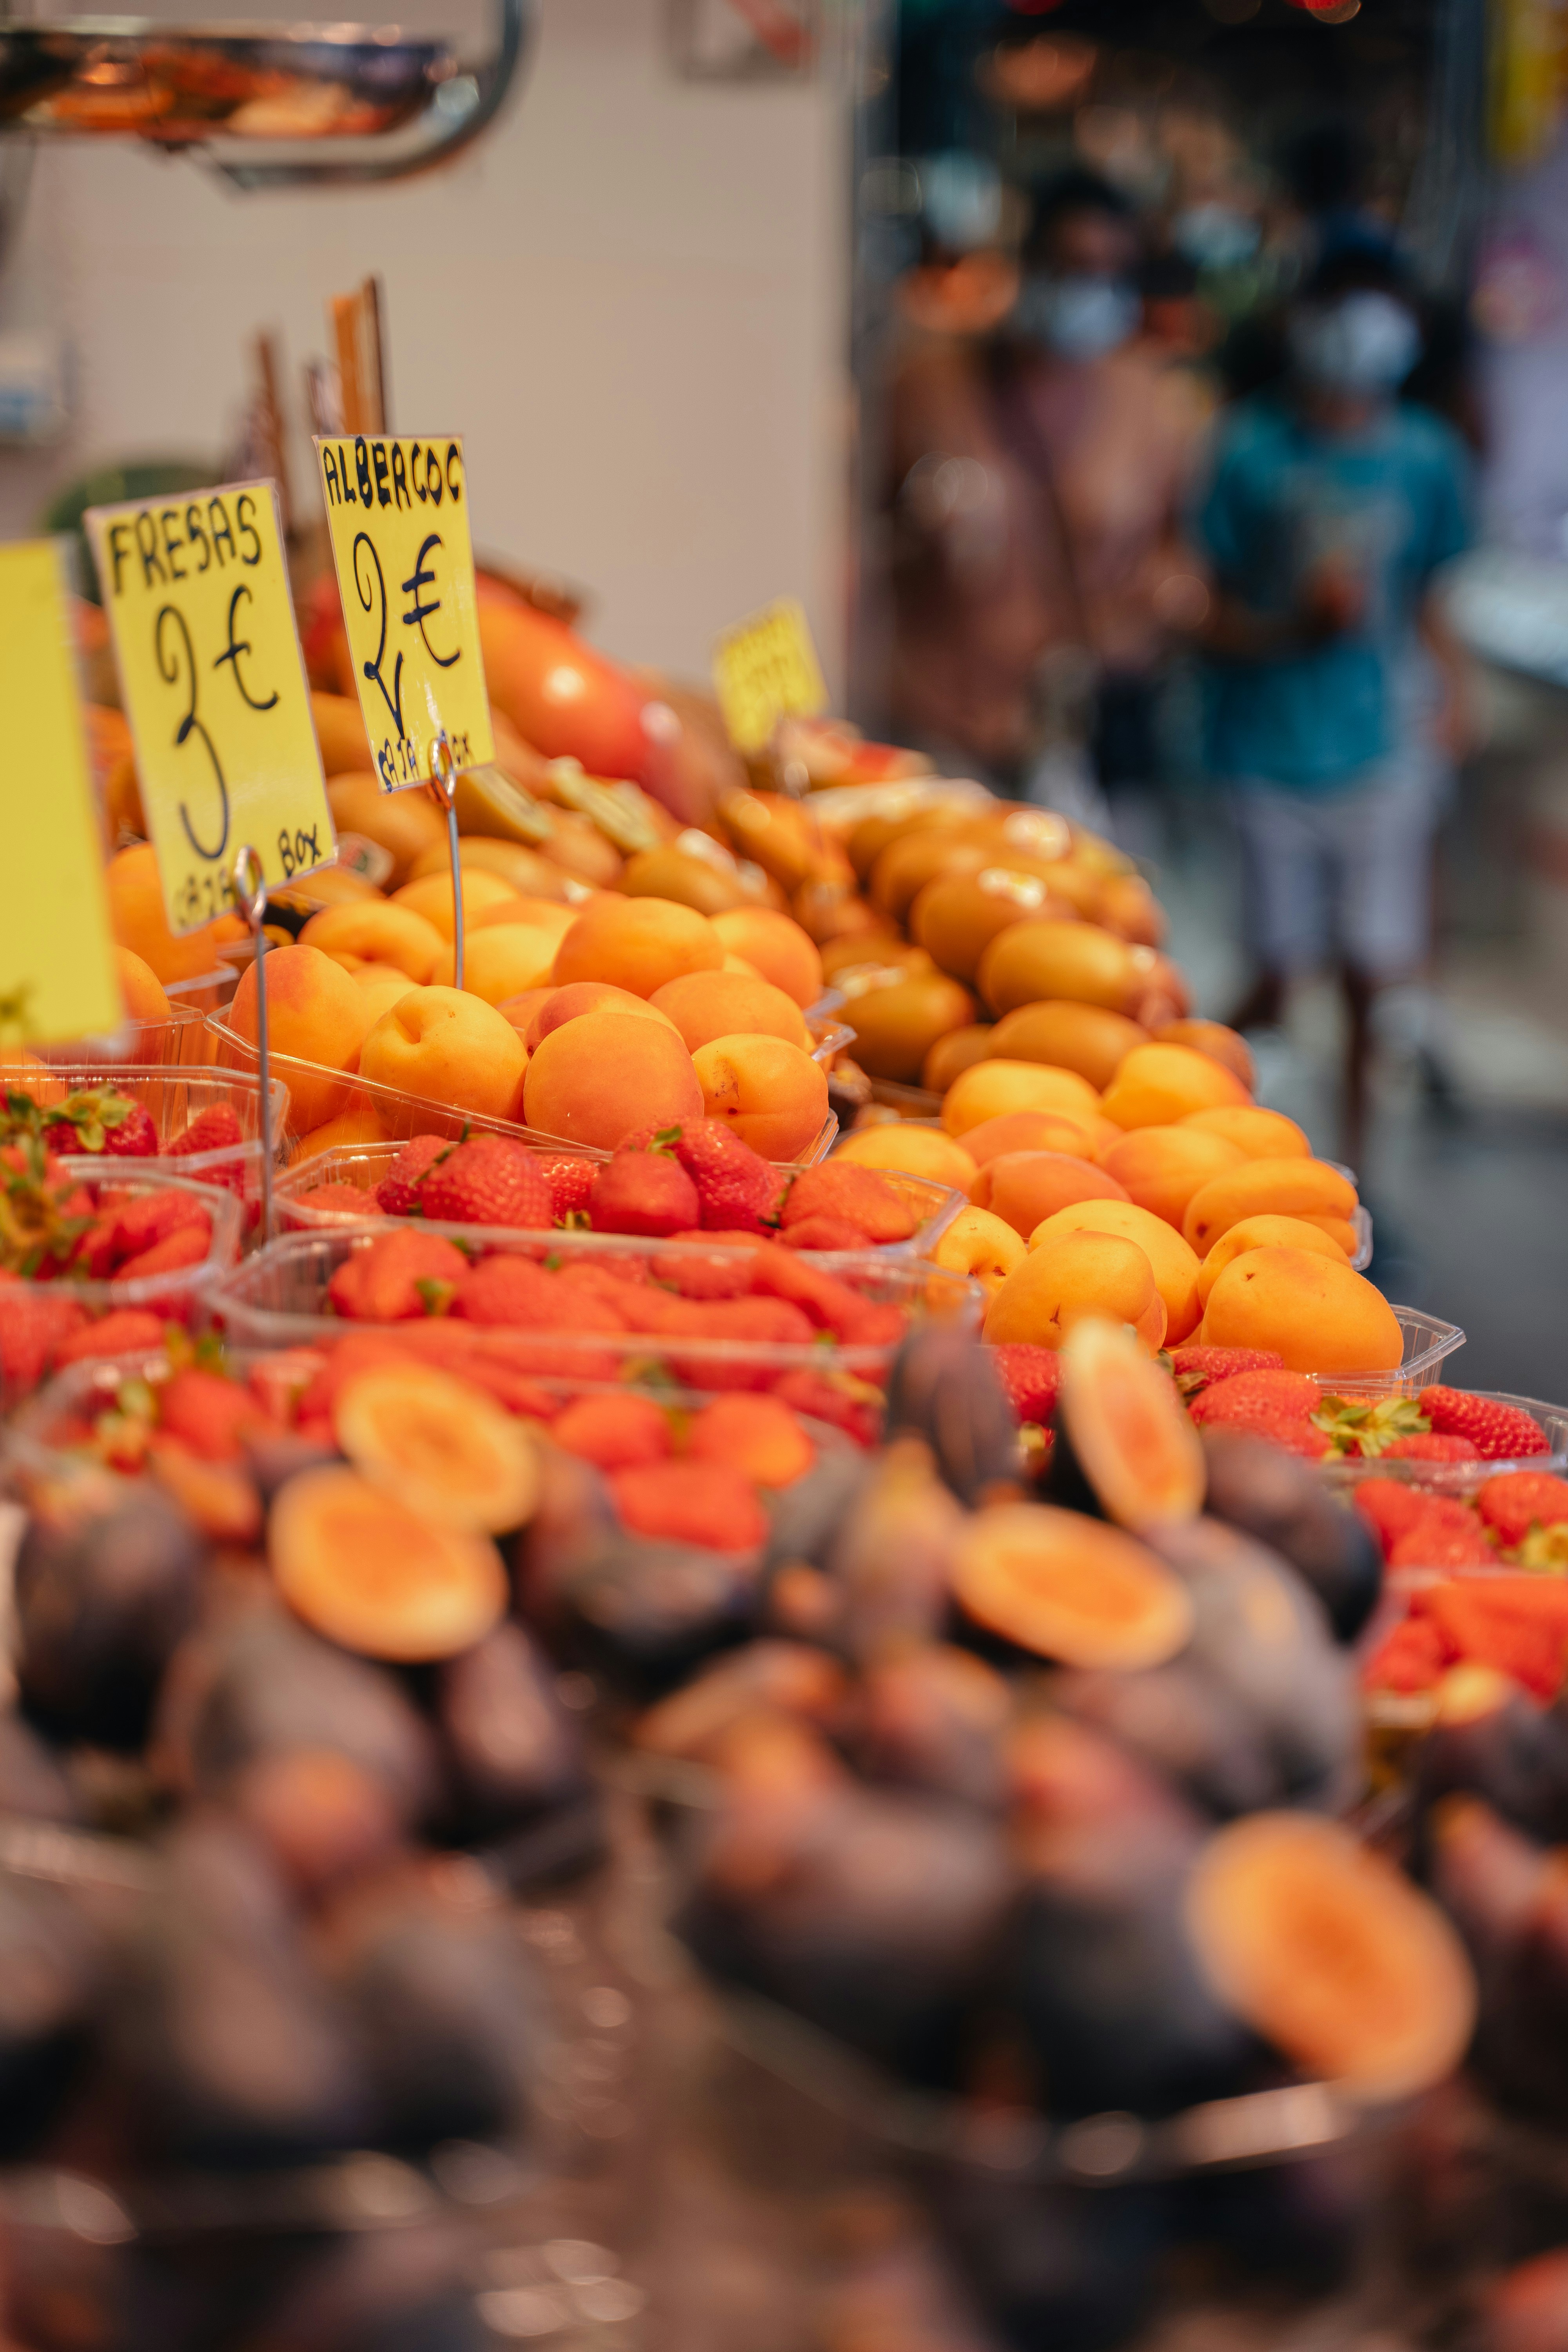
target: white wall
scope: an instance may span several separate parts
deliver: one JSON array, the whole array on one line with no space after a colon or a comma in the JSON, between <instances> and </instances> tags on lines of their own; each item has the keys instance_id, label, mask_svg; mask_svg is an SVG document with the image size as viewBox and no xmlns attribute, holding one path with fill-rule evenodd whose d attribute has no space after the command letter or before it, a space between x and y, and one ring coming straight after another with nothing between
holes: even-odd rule
<instances>
[{"instance_id":1,"label":"white wall","mask_svg":"<svg viewBox=\"0 0 1568 2352\"><path fill-rule=\"evenodd\" d=\"M662 55L663 0L543 0L542 37L523 98L480 147L442 176L374 192L237 196L187 162L167 162L118 144L57 146L40 156L26 226L0 288L0 326L59 320L78 357L76 411L69 439L45 454L0 453L0 533L25 531L53 486L109 457L219 450L233 431L250 335L264 324L282 331L297 407L299 362L328 349L323 299L378 269L388 290L394 422L401 431L459 430L467 436L477 542L592 590L591 634L617 655L703 676L715 631L779 593L804 597L834 683L842 676L847 130L833 84L713 87L677 81Z\"/></svg>"}]
</instances>

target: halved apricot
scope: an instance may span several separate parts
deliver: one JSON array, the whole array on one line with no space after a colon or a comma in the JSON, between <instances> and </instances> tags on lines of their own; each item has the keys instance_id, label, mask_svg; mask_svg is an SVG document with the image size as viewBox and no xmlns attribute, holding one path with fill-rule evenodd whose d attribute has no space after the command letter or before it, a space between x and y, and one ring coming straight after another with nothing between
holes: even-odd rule
<instances>
[{"instance_id":1,"label":"halved apricot","mask_svg":"<svg viewBox=\"0 0 1568 2352\"><path fill-rule=\"evenodd\" d=\"M1193 1518L1203 1506L1206 1475L1202 1442L1173 1381L1126 1328L1096 1318L1078 1324L1064 1341L1060 1414L1073 1454L1100 1505L1111 1518L1134 1530Z\"/></svg>"},{"instance_id":2,"label":"halved apricot","mask_svg":"<svg viewBox=\"0 0 1568 2352\"><path fill-rule=\"evenodd\" d=\"M363 1475L425 1517L469 1532L500 1533L519 1528L531 1517L538 1497L539 1474L532 1444L521 1424L485 1391L437 1368L408 1363L371 1368L348 1382L335 1400L334 1428L341 1447Z\"/></svg>"},{"instance_id":3,"label":"halved apricot","mask_svg":"<svg viewBox=\"0 0 1568 2352\"><path fill-rule=\"evenodd\" d=\"M1070 1665L1131 1671L1163 1664L1184 1648L1194 1626L1193 1604L1185 1585L1151 1552L1125 1533L1079 1514L1047 1506L1026 1503L1000 1505L970 1519L959 1538L952 1579L958 1603L976 1623L1032 1654Z\"/></svg>"},{"instance_id":4,"label":"halved apricot","mask_svg":"<svg viewBox=\"0 0 1568 2352\"><path fill-rule=\"evenodd\" d=\"M505 1613L509 1591L501 1558L490 1539L426 1520L349 1466L331 1465L300 1474L285 1485L273 1505L268 1532L269 1563L281 1597L307 1624L344 1648L391 1663L422 1663L455 1655L482 1638Z\"/></svg>"},{"instance_id":5,"label":"halved apricot","mask_svg":"<svg viewBox=\"0 0 1568 2352\"><path fill-rule=\"evenodd\" d=\"M1476 1985L1457 1935L1438 1909L1393 1866L1337 1823L1296 1812L1254 1814L1216 1832L1198 1858L1186 1895L1186 1922L1202 1968L1224 2000L1305 2073L1331 2081L1352 2100L1378 2103L1412 2095L1446 2077L1464 2055L1476 2017Z\"/></svg>"}]
</instances>

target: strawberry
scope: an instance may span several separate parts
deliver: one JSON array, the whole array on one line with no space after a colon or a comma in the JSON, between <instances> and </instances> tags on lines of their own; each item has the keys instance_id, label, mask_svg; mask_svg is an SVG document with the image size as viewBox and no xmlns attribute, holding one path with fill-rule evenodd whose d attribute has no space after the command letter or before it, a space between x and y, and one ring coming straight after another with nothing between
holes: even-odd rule
<instances>
[{"instance_id":1,"label":"strawberry","mask_svg":"<svg viewBox=\"0 0 1568 2352\"><path fill-rule=\"evenodd\" d=\"M1393 1569L1450 1569L1494 1566L1497 1557L1474 1513L1466 1512L1467 1526L1447 1526L1429 1517L1419 1519L1394 1541L1386 1563Z\"/></svg>"},{"instance_id":2,"label":"strawberry","mask_svg":"<svg viewBox=\"0 0 1568 2352\"><path fill-rule=\"evenodd\" d=\"M1362 1480L1354 1488L1354 1507L1377 1533L1386 1559L1397 1540L1423 1521L1432 1521L1438 1528L1463 1529L1474 1517L1464 1504L1454 1498L1439 1496L1397 1480L1380 1477Z\"/></svg>"},{"instance_id":3,"label":"strawberry","mask_svg":"<svg viewBox=\"0 0 1568 2352\"><path fill-rule=\"evenodd\" d=\"M133 1103L129 1107L121 1119L106 1130L105 1151L110 1156L119 1158L145 1158L157 1156L159 1150L157 1131L150 1114L142 1105Z\"/></svg>"},{"instance_id":4,"label":"strawberry","mask_svg":"<svg viewBox=\"0 0 1568 2352\"><path fill-rule=\"evenodd\" d=\"M1247 1372L1283 1369L1283 1357L1270 1350L1214 1347L1190 1342L1169 1351L1170 1365L1183 1396L1190 1398L1207 1386Z\"/></svg>"},{"instance_id":5,"label":"strawberry","mask_svg":"<svg viewBox=\"0 0 1568 2352\"><path fill-rule=\"evenodd\" d=\"M561 1412L552 1423L552 1435L557 1444L608 1473L668 1458L671 1452L671 1430L668 1414L650 1398L633 1391L623 1395L594 1395L576 1398Z\"/></svg>"},{"instance_id":6,"label":"strawberry","mask_svg":"<svg viewBox=\"0 0 1568 2352\"><path fill-rule=\"evenodd\" d=\"M623 1314L605 1298L569 1284L524 1257L496 1255L464 1271L454 1296L453 1314L469 1322L489 1326L606 1333L625 1331L628 1326Z\"/></svg>"},{"instance_id":7,"label":"strawberry","mask_svg":"<svg viewBox=\"0 0 1568 2352\"><path fill-rule=\"evenodd\" d=\"M589 1219L594 1231L662 1237L695 1225L700 1217L701 1205L695 1183L677 1159L661 1151L622 1148L596 1173L589 1201Z\"/></svg>"},{"instance_id":8,"label":"strawberry","mask_svg":"<svg viewBox=\"0 0 1568 2352\"><path fill-rule=\"evenodd\" d=\"M1333 1455L1333 1448L1324 1433L1313 1426L1311 1422L1285 1412L1273 1421L1264 1418L1243 1424L1248 1432L1289 1453L1309 1461L1321 1461Z\"/></svg>"},{"instance_id":9,"label":"strawberry","mask_svg":"<svg viewBox=\"0 0 1568 2352\"><path fill-rule=\"evenodd\" d=\"M113 1087L76 1089L50 1110L43 1139L47 1150L58 1155L81 1154L136 1158L156 1157L159 1148L156 1129L147 1110Z\"/></svg>"},{"instance_id":10,"label":"strawberry","mask_svg":"<svg viewBox=\"0 0 1568 2352\"><path fill-rule=\"evenodd\" d=\"M1411 1695L1432 1689L1440 1679L1447 1664L1446 1644L1437 1627L1426 1619L1410 1619L1396 1626L1367 1662L1363 1674L1363 1685L1370 1690Z\"/></svg>"},{"instance_id":11,"label":"strawberry","mask_svg":"<svg viewBox=\"0 0 1568 2352\"><path fill-rule=\"evenodd\" d=\"M395 1322L438 1312L469 1272L468 1261L444 1237L403 1228L375 1237L365 1249L356 1250L335 1269L328 1286L329 1302L340 1316L355 1321Z\"/></svg>"},{"instance_id":12,"label":"strawberry","mask_svg":"<svg viewBox=\"0 0 1568 2352\"><path fill-rule=\"evenodd\" d=\"M1491 1529L1503 1548L1510 1549L1522 1543L1533 1527L1548 1527L1568 1522L1568 1481L1548 1473L1514 1472L1499 1475L1485 1481L1476 1496L1476 1507L1484 1524Z\"/></svg>"},{"instance_id":13,"label":"strawberry","mask_svg":"<svg viewBox=\"0 0 1568 2352\"><path fill-rule=\"evenodd\" d=\"M201 1265L212 1244L211 1221L205 1211L199 1213L199 1221L182 1223L160 1242L135 1255L121 1261L115 1271L114 1280L126 1282L138 1281L183 1270Z\"/></svg>"},{"instance_id":14,"label":"strawberry","mask_svg":"<svg viewBox=\"0 0 1568 2352\"><path fill-rule=\"evenodd\" d=\"M767 1539L769 1521L750 1483L738 1472L722 1464L706 1463L696 1475L689 1463L674 1460L636 1465L613 1473L608 1481L617 1514L627 1529L650 1538L735 1553L752 1552Z\"/></svg>"},{"instance_id":15,"label":"strawberry","mask_svg":"<svg viewBox=\"0 0 1568 2352\"><path fill-rule=\"evenodd\" d=\"M174 1372L158 1391L159 1423L163 1433L179 1440L206 1462L236 1461L242 1457L244 1435L266 1428L268 1422L255 1395L241 1383L195 1365L188 1365Z\"/></svg>"},{"instance_id":16,"label":"strawberry","mask_svg":"<svg viewBox=\"0 0 1568 2352\"><path fill-rule=\"evenodd\" d=\"M237 1146L244 1140L239 1117L231 1104L219 1103L203 1109L167 1147L165 1156L175 1157L192 1156Z\"/></svg>"},{"instance_id":17,"label":"strawberry","mask_svg":"<svg viewBox=\"0 0 1568 2352\"><path fill-rule=\"evenodd\" d=\"M160 1244L183 1225L205 1223L210 1234L210 1220L198 1197L169 1189L132 1195L105 1193L100 1202L100 1222L109 1222L110 1258L115 1266Z\"/></svg>"},{"instance_id":18,"label":"strawberry","mask_svg":"<svg viewBox=\"0 0 1568 2352\"><path fill-rule=\"evenodd\" d=\"M1440 1384L1420 1391L1419 1409L1434 1432L1469 1438L1482 1459L1501 1461L1549 1452L1547 1437L1532 1416L1521 1409Z\"/></svg>"},{"instance_id":19,"label":"strawberry","mask_svg":"<svg viewBox=\"0 0 1568 2352\"><path fill-rule=\"evenodd\" d=\"M889 1345L902 1339L908 1319L898 1307L876 1303L821 1269L807 1265L800 1255L774 1243L763 1243L752 1254L752 1289L758 1295L782 1299L797 1307L815 1323L846 1345Z\"/></svg>"},{"instance_id":20,"label":"strawberry","mask_svg":"<svg viewBox=\"0 0 1568 2352\"><path fill-rule=\"evenodd\" d=\"M780 1232L780 1240L784 1246L799 1251L855 1251L876 1245L874 1237L862 1228L833 1216L816 1215L798 1220Z\"/></svg>"},{"instance_id":21,"label":"strawberry","mask_svg":"<svg viewBox=\"0 0 1568 2352\"><path fill-rule=\"evenodd\" d=\"M1394 1438L1382 1446L1381 1453L1384 1459L1406 1459L1447 1463L1479 1459L1476 1447L1469 1440L1457 1435L1427 1431L1405 1434Z\"/></svg>"},{"instance_id":22,"label":"strawberry","mask_svg":"<svg viewBox=\"0 0 1568 2352\"><path fill-rule=\"evenodd\" d=\"M880 1432L884 1401L879 1391L847 1373L826 1373L801 1366L785 1372L773 1381L771 1392L796 1412L838 1428L864 1448L875 1447Z\"/></svg>"},{"instance_id":23,"label":"strawberry","mask_svg":"<svg viewBox=\"0 0 1568 2352\"><path fill-rule=\"evenodd\" d=\"M550 1189L554 1222L558 1223L586 1212L599 1164L570 1153L539 1155L539 1165Z\"/></svg>"},{"instance_id":24,"label":"strawberry","mask_svg":"<svg viewBox=\"0 0 1568 2352\"><path fill-rule=\"evenodd\" d=\"M351 1182L333 1181L318 1185L309 1192L293 1195L292 1205L357 1221L372 1218L378 1213L374 1197Z\"/></svg>"},{"instance_id":25,"label":"strawberry","mask_svg":"<svg viewBox=\"0 0 1568 2352\"><path fill-rule=\"evenodd\" d=\"M991 1349L994 1367L1020 1423L1039 1424L1050 1423L1063 1380L1061 1360L1058 1351L1033 1343L1014 1342L996 1345Z\"/></svg>"},{"instance_id":26,"label":"strawberry","mask_svg":"<svg viewBox=\"0 0 1568 2352\"><path fill-rule=\"evenodd\" d=\"M458 1146L432 1167L418 1189L424 1214L429 1219L492 1226L549 1229L554 1219L549 1185L526 1146L503 1137L485 1135Z\"/></svg>"},{"instance_id":27,"label":"strawberry","mask_svg":"<svg viewBox=\"0 0 1568 2352\"><path fill-rule=\"evenodd\" d=\"M376 1203L386 1214L405 1216L421 1213L420 1187L433 1166L454 1149L451 1139L429 1133L413 1137L403 1148L376 1189Z\"/></svg>"},{"instance_id":28,"label":"strawberry","mask_svg":"<svg viewBox=\"0 0 1568 2352\"><path fill-rule=\"evenodd\" d=\"M830 1161L803 1170L788 1187L780 1213L780 1226L786 1234L791 1227L819 1218L834 1219L861 1229L872 1244L897 1243L910 1237L919 1221L917 1213L887 1174L847 1161Z\"/></svg>"},{"instance_id":29,"label":"strawberry","mask_svg":"<svg viewBox=\"0 0 1568 2352\"><path fill-rule=\"evenodd\" d=\"M117 1309L81 1328L58 1345L53 1355L56 1369L92 1357L117 1355L153 1349L163 1344L166 1327L163 1317L146 1309Z\"/></svg>"},{"instance_id":30,"label":"strawberry","mask_svg":"<svg viewBox=\"0 0 1568 2352\"><path fill-rule=\"evenodd\" d=\"M700 1203L700 1216L688 1223L700 1223L704 1230L755 1232L773 1222L783 1180L778 1172L721 1120L693 1119L669 1129L649 1130L624 1139L620 1148L657 1149L671 1153L692 1180Z\"/></svg>"},{"instance_id":31,"label":"strawberry","mask_svg":"<svg viewBox=\"0 0 1568 2352\"><path fill-rule=\"evenodd\" d=\"M68 1290L0 1276L0 1387L16 1395L34 1389L51 1367L60 1346L68 1343L88 1323L85 1308Z\"/></svg>"},{"instance_id":32,"label":"strawberry","mask_svg":"<svg viewBox=\"0 0 1568 2352\"><path fill-rule=\"evenodd\" d=\"M1190 1410L1194 1422L1257 1429L1270 1433L1265 1426L1291 1422L1305 1423L1321 1403L1321 1392L1310 1376L1279 1368L1248 1370L1209 1384L1192 1400Z\"/></svg>"},{"instance_id":33,"label":"strawberry","mask_svg":"<svg viewBox=\"0 0 1568 2352\"><path fill-rule=\"evenodd\" d=\"M1495 1666L1544 1702L1556 1697L1568 1659L1568 1627L1562 1612L1563 1586L1554 1580L1530 1576L1441 1582L1415 1595L1412 1611L1434 1623L1453 1660Z\"/></svg>"}]
</instances>

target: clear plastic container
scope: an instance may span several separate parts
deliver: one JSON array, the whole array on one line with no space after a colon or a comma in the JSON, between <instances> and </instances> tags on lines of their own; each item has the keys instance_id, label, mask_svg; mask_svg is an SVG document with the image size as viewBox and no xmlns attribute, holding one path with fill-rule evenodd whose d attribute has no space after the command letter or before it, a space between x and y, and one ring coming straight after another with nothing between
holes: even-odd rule
<instances>
[{"instance_id":1,"label":"clear plastic container","mask_svg":"<svg viewBox=\"0 0 1568 2352\"><path fill-rule=\"evenodd\" d=\"M165 994L172 1003L196 1010L205 1016L228 1004L238 984L241 968L239 964L223 960L209 971L181 982L165 984Z\"/></svg>"},{"instance_id":2,"label":"clear plastic container","mask_svg":"<svg viewBox=\"0 0 1568 2352\"><path fill-rule=\"evenodd\" d=\"M1374 1457L1366 1460L1348 1458L1324 1465L1324 1475L1334 1485L1351 1492L1364 1477L1386 1477L1462 1499L1473 1493L1489 1477L1515 1470L1540 1471L1560 1475L1568 1470L1568 1408L1507 1392L1479 1391L1470 1392L1481 1399L1526 1412L1537 1422L1547 1440L1548 1452L1510 1459L1449 1463Z\"/></svg>"},{"instance_id":3,"label":"clear plastic container","mask_svg":"<svg viewBox=\"0 0 1568 2352\"><path fill-rule=\"evenodd\" d=\"M205 1066L208 1057L204 1012L198 1007L172 1000L166 1018L129 1021L107 1035L31 1048L38 1059L50 1066L69 1065L116 1067L126 1066Z\"/></svg>"},{"instance_id":4,"label":"clear plastic container","mask_svg":"<svg viewBox=\"0 0 1568 2352\"><path fill-rule=\"evenodd\" d=\"M1408 1307L1391 1305L1404 1339L1401 1365L1385 1372L1334 1372L1327 1370L1312 1375L1321 1391L1363 1402L1385 1396L1414 1394L1421 1388L1432 1384L1439 1366L1466 1341L1460 1327Z\"/></svg>"},{"instance_id":5,"label":"clear plastic container","mask_svg":"<svg viewBox=\"0 0 1568 2352\"><path fill-rule=\"evenodd\" d=\"M132 1279L90 1281L58 1276L37 1286L78 1302L94 1321L119 1310L142 1309L180 1324L196 1321L198 1297L235 1264L240 1245L244 1206L232 1192L212 1185L157 1173L123 1173L133 1162L110 1162L111 1173L83 1177L96 1199L102 1191L136 1196L172 1190L195 1196L212 1219L211 1239L205 1257L194 1265ZM0 1363L0 1409L9 1410L26 1391Z\"/></svg>"},{"instance_id":6,"label":"clear plastic container","mask_svg":"<svg viewBox=\"0 0 1568 2352\"><path fill-rule=\"evenodd\" d=\"M352 1121L366 1129L363 1140L405 1142L416 1135L433 1133L456 1139L464 1134L483 1131L505 1135L553 1152L569 1150L592 1159L607 1155L523 1125L441 1104L355 1076L347 1076L299 1057L274 1053L271 1057L275 1076L287 1083L292 1076L310 1083L327 1082L342 1092L342 1103L331 1124L340 1129ZM255 1045L237 1034L225 1016L218 1013L206 1020L211 1062L221 1068L255 1072L258 1059ZM837 1115L830 1111L796 1165L813 1165L826 1155L838 1133ZM295 1158L301 1137L291 1132Z\"/></svg>"},{"instance_id":7,"label":"clear plastic container","mask_svg":"<svg viewBox=\"0 0 1568 2352\"><path fill-rule=\"evenodd\" d=\"M258 1175L260 1158L260 1088L256 1075L184 1066L177 1063L108 1063L60 1058L48 1064L50 1087L64 1092L110 1086L149 1112L163 1153L202 1112L220 1106L233 1109L239 1123L243 1143L183 1156L169 1163L82 1155L84 1166L146 1174L163 1163L184 1180L221 1182L226 1175L243 1170L250 1181ZM286 1083L275 1076L270 1092L275 1160L284 1159L289 1099ZM16 1091L30 1091L25 1075L15 1079Z\"/></svg>"},{"instance_id":8,"label":"clear plastic container","mask_svg":"<svg viewBox=\"0 0 1568 2352\"><path fill-rule=\"evenodd\" d=\"M359 1217L380 1216L374 1192L404 1147L395 1144L337 1147L297 1163L280 1181L275 1194L278 1221L286 1231L331 1230L355 1221L355 1212L350 1207L312 1207L310 1193L326 1184L351 1184L364 1196ZM905 1241L879 1246L878 1256L924 1257L966 1202L956 1190L900 1171L886 1171L888 1180L921 1219L915 1232ZM812 1263L834 1262L846 1253L812 1252ZM608 1154L584 1152L584 1156L603 1161Z\"/></svg>"},{"instance_id":9,"label":"clear plastic container","mask_svg":"<svg viewBox=\"0 0 1568 2352\"><path fill-rule=\"evenodd\" d=\"M699 1390L771 1387L784 1373L802 1370L848 1375L874 1383L885 1379L900 1342L839 1345L820 1335L811 1342L785 1343L630 1331L546 1330L479 1326L516 1342L517 1368L596 1380L633 1379L671 1382ZM329 1283L339 1266L386 1232L384 1221L325 1233L288 1234L209 1286L203 1301L206 1320L236 1345L264 1348L321 1345L352 1331L390 1327L339 1318L329 1302ZM650 1242L635 1237L562 1233L489 1232L431 1224L425 1230L470 1243L479 1257L518 1256L553 1265L598 1264L612 1271L647 1264L655 1276L710 1267L721 1285L731 1278L739 1251L734 1245ZM935 1318L972 1330L978 1327L984 1298L977 1283L916 1260L893 1260L870 1253L837 1257L830 1272L869 1301L900 1307L911 1320Z\"/></svg>"}]
</instances>

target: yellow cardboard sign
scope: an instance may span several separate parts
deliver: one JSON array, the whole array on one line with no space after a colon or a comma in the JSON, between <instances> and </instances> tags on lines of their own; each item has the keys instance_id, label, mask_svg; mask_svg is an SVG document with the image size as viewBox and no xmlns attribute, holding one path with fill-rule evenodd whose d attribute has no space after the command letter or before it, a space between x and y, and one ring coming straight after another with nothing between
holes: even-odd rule
<instances>
[{"instance_id":1,"label":"yellow cardboard sign","mask_svg":"<svg viewBox=\"0 0 1568 2352\"><path fill-rule=\"evenodd\" d=\"M744 754L762 751L768 744L781 718L815 716L827 708L827 692L804 609L796 599L782 599L721 636L714 650L713 673L718 698L731 742Z\"/></svg>"},{"instance_id":2,"label":"yellow cardboard sign","mask_svg":"<svg viewBox=\"0 0 1568 2352\"><path fill-rule=\"evenodd\" d=\"M316 441L334 562L361 707L384 790L398 790L426 782L437 772L437 746L444 734L458 771L483 765L494 759L494 746L479 626L462 441L360 436Z\"/></svg>"},{"instance_id":3,"label":"yellow cardboard sign","mask_svg":"<svg viewBox=\"0 0 1568 2352\"><path fill-rule=\"evenodd\" d=\"M110 931L89 765L79 700L74 650L58 551L51 541L0 547L0 707L6 712L7 747L0 779L0 1048L101 1034L116 1027L125 1017Z\"/></svg>"},{"instance_id":4,"label":"yellow cardboard sign","mask_svg":"<svg viewBox=\"0 0 1568 2352\"><path fill-rule=\"evenodd\" d=\"M332 861L335 840L297 631L275 493L270 482L250 482L174 498L89 509L85 519L100 582L169 925L177 935L202 927L232 905L231 877L237 855L248 844L272 889Z\"/></svg>"}]
</instances>

